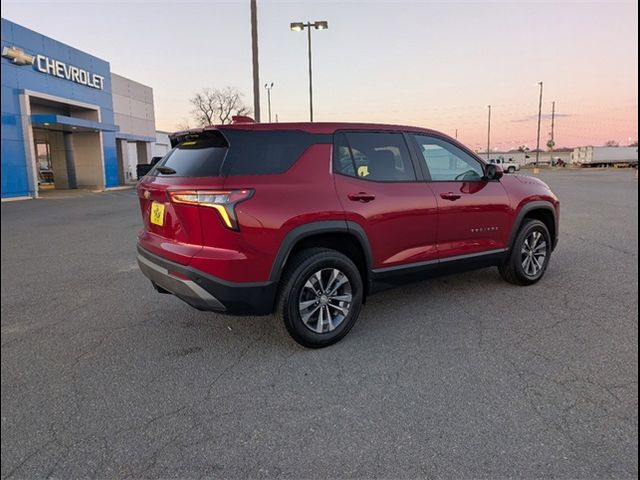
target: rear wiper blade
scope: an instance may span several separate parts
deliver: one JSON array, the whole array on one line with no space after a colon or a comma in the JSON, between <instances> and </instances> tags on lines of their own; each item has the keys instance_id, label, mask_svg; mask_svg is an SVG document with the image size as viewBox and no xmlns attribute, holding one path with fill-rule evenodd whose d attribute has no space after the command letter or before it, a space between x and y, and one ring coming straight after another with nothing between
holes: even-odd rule
<instances>
[{"instance_id":1,"label":"rear wiper blade","mask_svg":"<svg viewBox=\"0 0 640 480\"><path fill-rule=\"evenodd\" d=\"M167 174L168 175L177 173L174 169L169 167L163 166L158 166L157 165L156 170L163 174Z\"/></svg>"}]
</instances>

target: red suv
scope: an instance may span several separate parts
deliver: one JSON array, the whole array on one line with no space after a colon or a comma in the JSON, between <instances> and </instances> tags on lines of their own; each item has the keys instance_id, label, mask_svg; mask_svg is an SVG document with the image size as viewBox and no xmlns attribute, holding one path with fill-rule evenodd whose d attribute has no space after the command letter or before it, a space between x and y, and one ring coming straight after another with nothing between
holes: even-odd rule
<instances>
[{"instance_id":1,"label":"red suv","mask_svg":"<svg viewBox=\"0 0 640 480\"><path fill-rule=\"evenodd\" d=\"M387 287L440 273L496 266L505 280L518 285L530 285L542 278L558 238L559 201L546 184L536 178L516 175L503 176L499 166L486 163L468 148L442 133L421 128L390 125L325 123L258 124L244 122L184 131L171 135L173 149L137 184L144 225L138 239L138 264L158 292L173 294L198 309L235 314L262 315L276 312L295 341L309 347L323 347L342 339L353 326L368 295Z\"/></svg>"}]
</instances>

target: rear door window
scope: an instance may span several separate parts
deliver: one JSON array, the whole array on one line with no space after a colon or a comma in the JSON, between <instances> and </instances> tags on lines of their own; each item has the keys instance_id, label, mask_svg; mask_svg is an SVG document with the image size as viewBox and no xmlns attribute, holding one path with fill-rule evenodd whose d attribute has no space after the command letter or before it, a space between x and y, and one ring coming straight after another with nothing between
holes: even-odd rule
<instances>
[{"instance_id":1,"label":"rear door window","mask_svg":"<svg viewBox=\"0 0 640 480\"><path fill-rule=\"evenodd\" d=\"M416 181L416 176L406 142L402 133L390 132L343 132L336 134L334 144L334 171L341 174L373 181L399 182Z\"/></svg>"}]
</instances>

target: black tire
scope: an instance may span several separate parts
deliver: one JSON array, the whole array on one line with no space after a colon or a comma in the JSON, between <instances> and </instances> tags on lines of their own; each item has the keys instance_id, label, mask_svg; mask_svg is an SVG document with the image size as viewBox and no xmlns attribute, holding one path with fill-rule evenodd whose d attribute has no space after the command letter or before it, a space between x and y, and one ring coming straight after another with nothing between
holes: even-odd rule
<instances>
[{"instance_id":1,"label":"black tire","mask_svg":"<svg viewBox=\"0 0 640 480\"><path fill-rule=\"evenodd\" d=\"M545 273L549 263L551 252L551 237L548 229L544 223L538 220L532 219L526 219L523 223L520 229L512 247L508 258L503 264L498 267L500 273L503 279L508 282L516 285L525 286L537 283ZM528 240L536 232L540 233L546 245L544 258L540 270L533 275L525 271L523 262L526 256L522 251L525 245L525 240Z\"/></svg>"},{"instance_id":2,"label":"black tire","mask_svg":"<svg viewBox=\"0 0 640 480\"><path fill-rule=\"evenodd\" d=\"M510 166L507 171L511 174L515 172L516 171L515 167L511 166Z\"/></svg>"},{"instance_id":3,"label":"black tire","mask_svg":"<svg viewBox=\"0 0 640 480\"><path fill-rule=\"evenodd\" d=\"M337 251L326 248L310 248L301 251L292 256L287 263L281 282L281 286L276 304L276 314L283 322L288 332L294 340L305 347L316 348L326 347L339 341L348 333L357 320L362 305L363 293L363 284L360 272L356 266L348 257ZM347 313L338 325L333 330L322 333L317 333L304 323L300 310L300 304L306 282L317 272L325 269L337 269L347 277L351 293L352 300Z\"/></svg>"}]
</instances>

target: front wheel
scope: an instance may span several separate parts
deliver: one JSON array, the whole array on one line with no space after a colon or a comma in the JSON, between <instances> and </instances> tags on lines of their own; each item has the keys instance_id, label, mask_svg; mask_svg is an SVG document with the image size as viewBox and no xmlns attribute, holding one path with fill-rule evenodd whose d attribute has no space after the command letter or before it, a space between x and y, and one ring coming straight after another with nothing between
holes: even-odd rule
<instances>
[{"instance_id":1,"label":"front wheel","mask_svg":"<svg viewBox=\"0 0 640 480\"><path fill-rule=\"evenodd\" d=\"M515 167L511 166L509 167L508 168L508 173L514 173L516 171Z\"/></svg>"},{"instance_id":2,"label":"front wheel","mask_svg":"<svg viewBox=\"0 0 640 480\"><path fill-rule=\"evenodd\" d=\"M363 297L363 284L359 270L349 258L337 251L325 248L311 248L299 252L290 259L285 270L276 308L276 312L283 322L288 332L295 341L306 347L317 348L328 346L342 339L354 325L359 315Z\"/></svg>"},{"instance_id":3,"label":"front wheel","mask_svg":"<svg viewBox=\"0 0 640 480\"><path fill-rule=\"evenodd\" d=\"M548 229L543 222L533 219L528 219L523 224L515 240L508 258L504 263L498 267L501 275L507 282L518 285L532 285L541 279L547 268L551 252L551 237Z\"/></svg>"}]
</instances>

